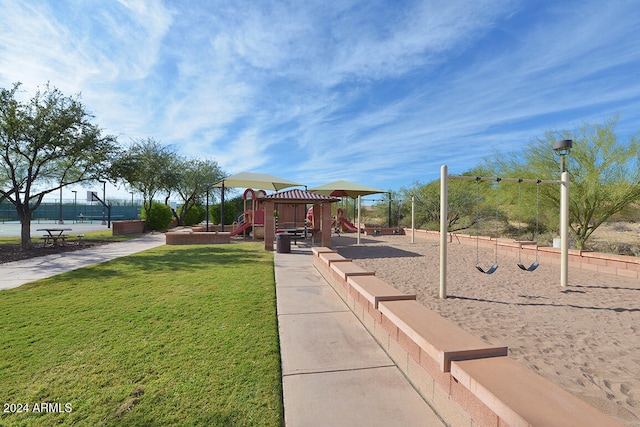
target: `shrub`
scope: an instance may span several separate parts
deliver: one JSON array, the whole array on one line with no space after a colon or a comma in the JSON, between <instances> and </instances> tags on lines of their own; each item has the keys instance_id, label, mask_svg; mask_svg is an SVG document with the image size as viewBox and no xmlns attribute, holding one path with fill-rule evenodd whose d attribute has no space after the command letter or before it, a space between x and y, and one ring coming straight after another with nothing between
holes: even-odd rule
<instances>
[{"instance_id":1,"label":"shrub","mask_svg":"<svg viewBox=\"0 0 640 427\"><path fill-rule=\"evenodd\" d=\"M160 203L152 202L150 212L150 218L146 218L146 210L144 209L142 210L141 215L142 219L146 220L147 229L159 231L166 230L173 218L173 214L171 208L167 205Z\"/></svg>"},{"instance_id":2,"label":"shrub","mask_svg":"<svg viewBox=\"0 0 640 427\"><path fill-rule=\"evenodd\" d=\"M198 224L205 220L206 216L206 208L201 205L195 205L190 208L186 214L184 218L184 225L191 226ZM180 216L182 212L184 205L178 208L178 216Z\"/></svg>"}]
</instances>

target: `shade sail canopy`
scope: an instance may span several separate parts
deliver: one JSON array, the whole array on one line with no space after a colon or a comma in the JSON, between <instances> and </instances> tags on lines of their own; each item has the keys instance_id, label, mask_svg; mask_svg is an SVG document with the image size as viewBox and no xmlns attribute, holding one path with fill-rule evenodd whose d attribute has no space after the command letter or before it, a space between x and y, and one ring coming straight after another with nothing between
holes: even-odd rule
<instances>
[{"instance_id":1,"label":"shade sail canopy","mask_svg":"<svg viewBox=\"0 0 640 427\"><path fill-rule=\"evenodd\" d=\"M359 196L382 193L386 193L386 191L377 189L354 183L342 180L339 180L334 182L310 189L309 191L325 195L336 197L347 197L356 198Z\"/></svg>"},{"instance_id":2,"label":"shade sail canopy","mask_svg":"<svg viewBox=\"0 0 640 427\"><path fill-rule=\"evenodd\" d=\"M305 185L271 175L247 172L242 172L225 178L212 186L215 187L221 187L224 185L225 187L246 188L250 188L279 191L284 188L295 186L300 186Z\"/></svg>"}]
</instances>

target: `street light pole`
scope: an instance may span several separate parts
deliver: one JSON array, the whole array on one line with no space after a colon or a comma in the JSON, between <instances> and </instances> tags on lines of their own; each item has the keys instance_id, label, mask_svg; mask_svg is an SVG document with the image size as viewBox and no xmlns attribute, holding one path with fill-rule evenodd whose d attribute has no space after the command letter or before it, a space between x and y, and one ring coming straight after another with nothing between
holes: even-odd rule
<instances>
[{"instance_id":1,"label":"street light pole","mask_svg":"<svg viewBox=\"0 0 640 427\"><path fill-rule=\"evenodd\" d=\"M569 175L566 171L566 156L572 148L573 140L560 140L553 143L553 149L560 155L561 183L560 206L560 227L561 249L561 270L560 275L561 287L568 287L568 264L569 212Z\"/></svg>"},{"instance_id":2,"label":"street light pole","mask_svg":"<svg viewBox=\"0 0 640 427\"><path fill-rule=\"evenodd\" d=\"M562 173L566 171L566 160L565 158L569 153L572 147L573 141L571 140L560 140L553 143L553 149L559 154L560 158L560 172Z\"/></svg>"}]
</instances>

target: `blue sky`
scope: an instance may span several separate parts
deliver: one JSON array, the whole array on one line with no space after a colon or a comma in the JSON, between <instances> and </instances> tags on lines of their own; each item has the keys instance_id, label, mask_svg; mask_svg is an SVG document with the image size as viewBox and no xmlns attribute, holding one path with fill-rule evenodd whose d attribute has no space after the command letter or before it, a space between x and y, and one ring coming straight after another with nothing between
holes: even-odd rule
<instances>
[{"instance_id":1,"label":"blue sky","mask_svg":"<svg viewBox=\"0 0 640 427\"><path fill-rule=\"evenodd\" d=\"M48 82L68 95L79 93L98 125L127 145L134 138L149 138L172 145L187 156L215 159L228 174L246 171L272 174L312 186L343 179L387 190L436 179L441 165L448 163L451 173L462 173L496 150L518 151L548 130L573 130L585 122L598 123L619 114L619 133L624 136L640 130L640 3L636 0L585 1L447 0L336 0L273 1L269 0L119 0L0 0L0 86L7 88L19 80L28 95Z\"/></svg>"}]
</instances>

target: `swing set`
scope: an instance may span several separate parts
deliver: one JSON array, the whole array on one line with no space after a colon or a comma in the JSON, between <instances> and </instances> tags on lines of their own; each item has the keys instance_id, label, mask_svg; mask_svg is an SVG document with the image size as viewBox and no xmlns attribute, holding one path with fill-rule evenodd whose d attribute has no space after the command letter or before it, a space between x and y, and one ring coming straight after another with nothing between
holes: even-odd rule
<instances>
[{"instance_id":1,"label":"swing set","mask_svg":"<svg viewBox=\"0 0 640 427\"><path fill-rule=\"evenodd\" d=\"M480 264L479 247L480 233L479 233L480 205L480 182L483 177L476 177L476 211L474 223L476 224L476 269L480 272L486 274L492 274L499 268L498 259L498 252L497 237L499 233L498 225L499 221L499 205L498 190L499 184L502 178L495 178L496 186L495 233L496 237L494 247L495 259L493 264L490 268L485 270ZM538 246L536 243L535 260L531 265L527 266L522 262L522 245L524 242L521 238L520 226L522 223L521 204L522 206L521 189L521 184L526 180L517 178L518 188L518 227L519 233L517 241L520 245L518 253L518 261L516 265L523 271L532 272L536 270L539 266L539 259ZM536 186L536 216L535 214L536 223L532 242L535 243L535 240L539 233L539 186L542 180L535 180Z\"/></svg>"},{"instance_id":2,"label":"swing set","mask_svg":"<svg viewBox=\"0 0 640 427\"><path fill-rule=\"evenodd\" d=\"M535 252L535 261L528 267L523 264L521 255L522 253L522 243L521 236L519 236L518 241L520 242L520 246L518 254L519 256L517 265L520 269L525 271L532 272L539 266L539 256L538 247L537 243L535 243L536 247ZM536 238L539 233L539 187L541 180L537 179L536 182L536 223L532 241L536 242ZM521 184L524 180L520 179L518 181L518 225L522 224L521 213Z\"/></svg>"},{"instance_id":3,"label":"swing set","mask_svg":"<svg viewBox=\"0 0 640 427\"><path fill-rule=\"evenodd\" d=\"M476 210L475 214L476 234L476 269L483 274L493 274L499 269L498 256L498 240L499 206L498 189L501 181L518 182L518 193L519 249L517 267L524 271L533 272L539 267L539 260L538 247L536 243L535 261L529 267L522 262L522 246L520 226L521 222L521 184L525 182L536 183L536 221L533 242L539 233L539 184L560 184L561 191L560 204L561 269L561 286L567 286L568 274L568 174L564 171L560 180L549 180L514 178L495 178L448 175L448 167L444 164L441 168L440 220L440 298L446 298L447 250L448 232L447 228L448 208L448 179L476 180ZM495 212L496 236L494 248L494 264L486 270L480 263L479 247L480 235L479 229L480 207L480 181L495 181L495 189L496 210Z\"/></svg>"}]
</instances>

